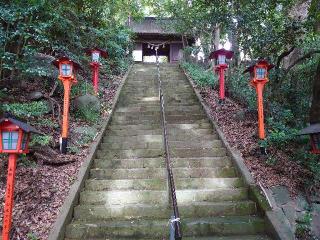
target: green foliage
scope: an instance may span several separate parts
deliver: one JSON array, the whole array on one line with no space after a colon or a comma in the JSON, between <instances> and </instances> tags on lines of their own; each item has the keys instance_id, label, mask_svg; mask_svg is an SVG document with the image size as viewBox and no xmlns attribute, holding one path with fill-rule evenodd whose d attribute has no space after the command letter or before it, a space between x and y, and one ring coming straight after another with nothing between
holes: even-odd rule
<instances>
[{"instance_id":1,"label":"green foliage","mask_svg":"<svg viewBox=\"0 0 320 240\"><path fill-rule=\"evenodd\" d=\"M295 233L296 237L306 239L317 239L312 237L311 231L312 213L309 211L307 211L301 218L297 220L296 232Z\"/></svg>"},{"instance_id":2,"label":"green foliage","mask_svg":"<svg viewBox=\"0 0 320 240\"><path fill-rule=\"evenodd\" d=\"M43 119L36 119L38 120L34 122L34 125L42 127L57 128L59 127L59 123L52 120L52 119L45 118Z\"/></svg>"},{"instance_id":3,"label":"green foliage","mask_svg":"<svg viewBox=\"0 0 320 240\"><path fill-rule=\"evenodd\" d=\"M4 104L1 109L5 112L9 112L18 117L30 117L35 116L33 117L41 116L49 112L50 110L47 102L43 101L32 101L34 102L26 103L20 103Z\"/></svg>"},{"instance_id":4,"label":"green foliage","mask_svg":"<svg viewBox=\"0 0 320 240\"><path fill-rule=\"evenodd\" d=\"M7 97L7 93L3 90L0 90L0 100L3 99L5 99Z\"/></svg>"},{"instance_id":5,"label":"green foliage","mask_svg":"<svg viewBox=\"0 0 320 240\"><path fill-rule=\"evenodd\" d=\"M277 159L277 158L271 155L270 157L269 155L266 161L266 164L269 165L273 166L274 165L276 164L278 160Z\"/></svg>"},{"instance_id":6,"label":"green foliage","mask_svg":"<svg viewBox=\"0 0 320 240\"><path fill-rule=\"evenodd\" d=\"M76 116L90 123L96 123L100 117L100 112L94 109L88 108L84 108L80 110L78 110L75 114Z\"/></svg>"},{"instance_id":7,"label":"green foliage","mask_svg":"<svg viewBox=\"0 0 320 240\"><path fill-rule=\"evenodd\" d=\"M53 140L52 136L46 135L33 135L31 139L30 144L31 148L33 146L45 146L49 145L52 141Z\"/></svg>"},{"instance_id":8,"label":"green foliage","mask_svg":"<svg viewBox=\"0 0 320 240\"><path fill-rule=\"evenodd\" d=\"M50 55L56 55L61 54L66 55L83 64L85 71L81 73L91 75L87 62L89 57L84 56L84 49L97 46L101 48L108 49L110 58L106 60L111 66L111 71L116 74L126 69L128 58L126 58L126 50L131 48L131 34L125 24L128 15L135 17L140 16L141 11L139 7L139 1L133 1L126 2L121 0L117 1L87 0L65 1L54 0L50 1L9 1L0 5L1 17L2 21L0 27L0 57L0 78L12 80L34 78L38 77L43 78L56 78L56 73L51 64L52 59Z\"/></svg>"},{"instance_id":9,"label":"green foliage","mask_svg":"<svg viewBox=\"0 0 320 240\"><path fill-rule=\"evenodd\" d=\"M299 131L298 129L291 127L291 126L294 122L294 116L290 110L285 110L281 107L277 107L276 105L272 105L271 110L272 108L271 117L270 116L267 120L268 132L266 139L264 141L266 146L271 146L279 148L285 148L293 141L297 139L297 135Z\"/></svg>"},{"instance_id":10,"label":"green foliage","mask_svg":"<svg viewBox=\"0 0 320 240\"><path fill-rule=\"evenodd\" d=\"M97 130L95 128L91 127L80 127L82 128L77 128L75 132L80 136L77 139L77 144L80 145L84 145L89 143L93 140L97 133Z\"/></svg>"},{"instance_id":11,"label":"green foliage","mask_svg":"<svg viewBox=\"0 0 320 240\"><path fill-rule=\"evenodd\" d=\"M39 238L33 233L28 233L27 236L28 240L38 240Z\"/></svg>"},{"instance_id":12,"label":"green foliage","mask_svg":"<svg viewBox=\"0 0 320 240\"><path fill-rule=\"evenodd\" d=\"M201 87L208 86L214 87L216 85L217 81L216 77L214 76L210 70L206 70L200 66L199 65L187 62L182 62L181 66L185 69L188 74L196 83L198 85Z\"/></svg>"},{"instance_id":13,"label":"green foliage","mask_svg":"<svg viewBox=\"0 0 320 240\"><path fill-rule=\"evenodd\" d=\"M73 86L71 90L71 96L74 97L80 96L88 94L92 94L93 96L94 92L93 85L92 86L91 82L85 81L81 81L74 85Z\"/></svg>"},{"instance_id":14,"label":"green foliage","mask_svg":"<svg viewBox=\"0 0 320 240\"><path fill-rule=\"evenodd\" d=\"M228 90L230 93L231 97L247 105L250 110L255 110L256 108L256 93L254 89L250 86L249 85L249 76L243 74L243 70L240 66L240 68L233 70L231 74L230 75L229 79L226 80L226 86Z\"/></svg>"},{"instance_id":15,"label":"green foliage","mask_svg":"<svg viewBox=\"0 0 320 240\"><path fill-rule=\"evenodd\" d=\"M36 162L29 159L26 155L27 154L23 154L19 156L19 162L18 160L19 165L23 166L24 167L30 167L35 168L37 166Z\"/></svg>"},{"instance_id":16,"label":"green foliage","mask_svg":"<svg viewBox=\"0 0 320 240\"><path fill-rule=\"evenodd\" d=\"M310 186L315 184L318 185L320 184L320 156L315 154L309 153L308 150L301 148L296 151L292 157L294 161L295 161L309 170L312 174L311 178L307 184ZM307 143L309 144L309 140Z\"/></svg>"}]
</instances>

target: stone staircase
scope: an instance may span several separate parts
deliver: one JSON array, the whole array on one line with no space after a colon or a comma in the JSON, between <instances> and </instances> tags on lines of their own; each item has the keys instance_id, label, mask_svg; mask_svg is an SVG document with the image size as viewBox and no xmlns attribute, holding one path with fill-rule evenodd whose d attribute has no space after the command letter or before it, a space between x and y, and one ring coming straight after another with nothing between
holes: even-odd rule
<instances>
[{"instance_id":1,"label":"stone staircase","mask_svg":"<svg viewBox=\"0 0 320 240\"><path fill-rule=\"evenodd\" d=\"M132 69L123 88L111 122L95 159L84 189L81 193L79 205L75 207L73 220L66 228L65 239L119 240L124 239L168 239L168 221L172 213L168 192L163 146L158 89L155 65L136 64ZM264 219L257 214L256 204L248 198L248 189L238 175L222 144L210 123L187 80L177 65L161 65L161 71L165 94L169 141L177 192L177 196L182 224L183 239L222 240L263 240L272 239L266 236L266 225Z\"/></svg>"}]
</instances>

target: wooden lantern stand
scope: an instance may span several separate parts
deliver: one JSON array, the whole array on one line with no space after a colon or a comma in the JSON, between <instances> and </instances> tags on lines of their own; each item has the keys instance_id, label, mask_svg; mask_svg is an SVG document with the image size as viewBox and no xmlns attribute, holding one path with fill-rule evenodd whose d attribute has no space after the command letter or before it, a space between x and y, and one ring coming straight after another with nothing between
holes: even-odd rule
<instances>
[{"instance_id":1,"label":"wooden lantern stand","mask_svg":"<svg viewBox=\"0 0 320 240\"><path fill-rule=\"evenodd\" d=\"M62 126L60 142L60 151L63 155L67 153L68 138L69 118L70 100L71 89L72 85L77 83L77 81L75 77L75 74L76 70L81 68L79 64L71 60L67 57L64 56L53 61L53 63L59 70L59 74L58 79L63 83L64 89L64 94L63 113Z\"/></svg>"},{"instance_id":2,"label":"wooden lantern stand","mask_svg":"<svg viewBox=\"0 0 320 240\"><path fill-rule=\"evenodd\" d=\"M248 67L244 72L245 73L249 72L251 77L250 84L251 86L255 88L257 95L257 99L258 121L258 135L260 140L264 140L266 136L265 132L264 119L263 95L263 91L266 83L269 81L268 76L268 71L274 67L274 65L268 63L268 61L261 59L263 60L259 60L254 64ZM261 152L263 155L267 155L266 150L264 147L259 147L261 148Z\"/></svg>"},{"instance_id":3,"label":"wooden lantern stand","mask_svg":"<svg viewBox=\"0 0 320 240\"><path fill-rule=\"evenodd\" d=\"M14 200L14 190L16 170L18 154L25 154L29 152L28 147L31 133L42 134L31 126L14 118L8 114L4 114L6 115L0 119L0 153L5 153L9 154L8 165L8 169L6 190L4 211L3 218L2 240L10 240L10 233L12 225L12 216Z\"/></svg>"},{"instance_id":4,"label":"wooden lantern stand","mask_svg":"<svg viewBox=\"0 0 320 240\"><path fill-rule=\"evenodd\" d=\"M226 60L227 59L231 59L233 56L233 51L231 51L227 50L223 48L212 52L209 57L209 59L215 59L216 63L214 70L219 76L219 103L223 103L225 100L225 71L228 67Z\"/></svg>"},{"instance_id":5,"label":"wooden lantern stand","mask_svg":"<svg viewBox=\"0 0 320 240\"><path fill-rule=\"evenodd\" d=\"M100 66L102 66L100 62L100 57L107 58L108 56L108 52L105 50L104 50L97 48L91 48L93 49L88 49L86 50L86 54L91 56L92 57L92 61L90 64L93 73L92 76L92 81L95 94L96 95L98 94L99 90L99 70Z\"/></svg>"}]
</instances>

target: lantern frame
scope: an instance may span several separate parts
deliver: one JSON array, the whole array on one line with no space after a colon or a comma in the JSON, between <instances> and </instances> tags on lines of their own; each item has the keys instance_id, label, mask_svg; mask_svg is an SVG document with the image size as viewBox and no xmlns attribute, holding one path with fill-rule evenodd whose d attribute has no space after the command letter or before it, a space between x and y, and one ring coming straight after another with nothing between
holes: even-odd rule
<instances>
[{"instance_id":1,"label":"lantern frame","mask_svg":"<svg viewBox=\"0 0 320 240\"><path fill-rule=\"evenodd\" d=\"M264 65L256 65L254 68L254 79L258 80L259 81L268 79L268 70L266 66ZM263 70L264 71L263 76L264 77L260 77L260 73L258 73L259 70Z\"/></svg>"},{"instance_id":2,"label":"lantern frame","mask_svg":"<svg viewBox=\"0 0 320 240\"><path fill-rule=\"evenodd\" d=\"M106 50L101 49L96 47L90 49L89 48L85 50L86 54L86 55L91 56L91 59L92 63L100 63L100 61L101 57L106 59L107 58L109 57L108 51ZM94 53L99 53L99 61L94 61L93 56Z\"/></svg>"},{"instance_id":3,"label":"lantern frame","mask_svg":"<svg viewBox=\"0 0 320 240\"><path fill-rule=\"evenodd\" d=\"M100 60L100 54L101 56L100 51L94 50L91 52L92 62L98 62L99 64Z\"/></svg>"},{"instance_id":4,"label":"lantern frame","mask_svg":"<svg viewBox=\"0 0 320 240\"><path fill-rule=\"evenodd\" d=\"M41 134L43 133L41 133L31 126L6 114L4 118L0 119L0 153L9 153L17 154L28 153L29 151L29 144L31 137L31 133ZM18 138L16 144L16 148L14 149L4 149L3 136L5 132L18 132Z\"/></svg>"},{"instance_id":5,"label":"lantern frame","mask_svg":"<svg viewBox=\"0 0 320 240\"><path fill-rule=\"evenodd\" d=\"M310 134L310 138L312 150L310 151L315 154L320 154L320 133L313 133L315 134Z\"/></svg>"},{"instance_id":6,"label":"lantern frame","mask_svg":"<svg viewBox=\"0 0 320 240\"><path fill-rule=\"evenodd\" d=\"M211 55L210 53L209 59L215 59L217 65L220 66L227 66L227 60L231 59L233 57L234 53L233 51L227 50L223 48L220 49L212 52L211 51ZM225 59L224 63L219 63L219 60L220 56L224 56L225 58Z\"/></svg>"},{"instance_id":7,"label":"lantern frame","mask_svg":"<svg viewBox=\"0 0 320 240\"><path fill-rule=\"evenodd\" d=\"M314 154L320 154L320 123L316 123L312 124L309 124L311 125L301 130L298 135L309 135L310 140L311 150L310 152Z\"/></svg>"},{"instance_id":8,"label":"lantern frame","mask_svg":"<svg viewBox=\"0 0 320 240\"><path fill-rule=\"evenodd\" d=\"M58 58L52 62L53 65L58 68L59 72L58 80L59 78L61 81L70 80L74 83L76 83L77 82L76 77L76 70L81 69L82 69L80 65L76 62L65 56ZM71 74L69 75L63 75L62 72L63 71L62 66L65 64L71 65Z\"/></svg>"},{"instance_id":9,"label":"lantern frame","mask_svg":"<svg viewBox=\"0 0 320 240\"><path fill-rule=\"evenodd\" d=\"M74 76L74 72L73 63L70 61L61 61L59 64L59 77L62 78L69 78L73 76ZM70 74L68 75L64 75L63 73L64 71L63 66L65 65L70 66Z\"/></svg>"},{"instance_id":10,"label":"lantern frame","mask_svg":"<svg viewBox=\"0 0 320 240\"><path fill-rule=\"evenodd\" d=\"M251 83L253 84L257 82L268 82L269 80L268 81L269 70L271 70L274 66L273 64L269 64L269 63L267 60L261 59L255 63L248 67L243 73L247 73L248 72L250 73ZM258 68L259 69L264 69L265 71L264 77L261 78L257 73Z\"/></svg>"},{"instance_id":11,"label":"lantern frame","mask_svg":"<svg viewBox=\"0 0 320 240\"><path fill-rule=\"evenodd\" d=\"M222 54L219 54L216 62L218 65L226 64L226 62L227 58L226 60L226 55Z\"/></svg>"}]
</instances>

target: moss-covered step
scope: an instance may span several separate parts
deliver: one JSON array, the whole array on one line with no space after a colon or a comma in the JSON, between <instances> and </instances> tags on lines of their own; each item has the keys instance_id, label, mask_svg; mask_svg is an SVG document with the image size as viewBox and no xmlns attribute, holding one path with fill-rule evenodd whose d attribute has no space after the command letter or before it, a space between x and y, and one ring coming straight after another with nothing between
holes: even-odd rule
<instances>
[{"instance_id":1,"label":"moss-covered step","mask_svg":"<svg viewBox=\"0 0 320 240\"><path fill-rule=\"evenodd\" d=\"M99 191L122 190L166 190L167 179L158 179L155 178L151 179L128 179L106 180L90 179L86 180L85 189L91 191ZM176 178L176 188L181 190L182 189L220 189L227 188L227 189L243 187L244 185L242 179L234 177L236 178Z\"/></svg>"},{"instance_id":2,"label":"moss-covered step","mask_svg":"<svg viewBox=\"0 0 320 240\"><path fill-rule=\"evenodd\" d=\"M138 220L116 221L73 221L67 228L66 237L72 239L112 238L126 238L130 239L149 238L158 239L167 235L168 228L167 225L168 219L164 220ZM260 234L265 231L265 222L262 218L251 216L247 217L243 216L238 216L236 217L219 217L192 219L185 219L183 223L183 232L185 237L192 236L226 235L231 236Z\"/></svg>"},{"instance_id":3,"label":"moss-covered step","mask_svg":"<svg viewBox=\"0 0 320 240\"><path fill-rule=\"evenodd\" d=\"M117 204L140 204L144 203L149 204L168 204L168 191L142 190L135 190L103 191L88 191L86 190L81 192L80 197L80 204L102 205L104 204L108 205ZM240 188L234 188L212 189L199 189L177 190L177 198L179 204L185 204L195 202L208 201L212 202L227 201L239 201L246 200L248 196L248 190L245 186Z\"/></svg>"},{"instance_id":4,"label":"moss-covered step","mask_svg":"<svg viewBox=\"0 0 320 240\"><path fill-rule=\"evenodd\" d=\"M164 205L146 204L128 204L124 205L78 205L74 211L74 220L101 220L124 219L167 219L170 215L172 211L170 206L168 204ZM256 206L254 202L247 200L248 201L226 202L195 202L185 205L181 204L179 207L180 214L182 218L199 217L233 216L252 215L256 213Z\"/></svg>"},{"instance_id":5,"label":"moss-covered step","mask_svg":"<svg viewBox=\"0 0 320 240\"><path fill-rule=\"evenodd\" d=\"M128 168L120 169L122 168L110 169L105 169L98 168L90 170L90 178L99 179L142 179L161 178L165 179L167 175L167 171L166 168ZM209 178L232 177L236 177L237 175L236 171L234 167L215 167L211 168L173 168L173 173L176 178Z\"/></svg>"}]
</instances>

